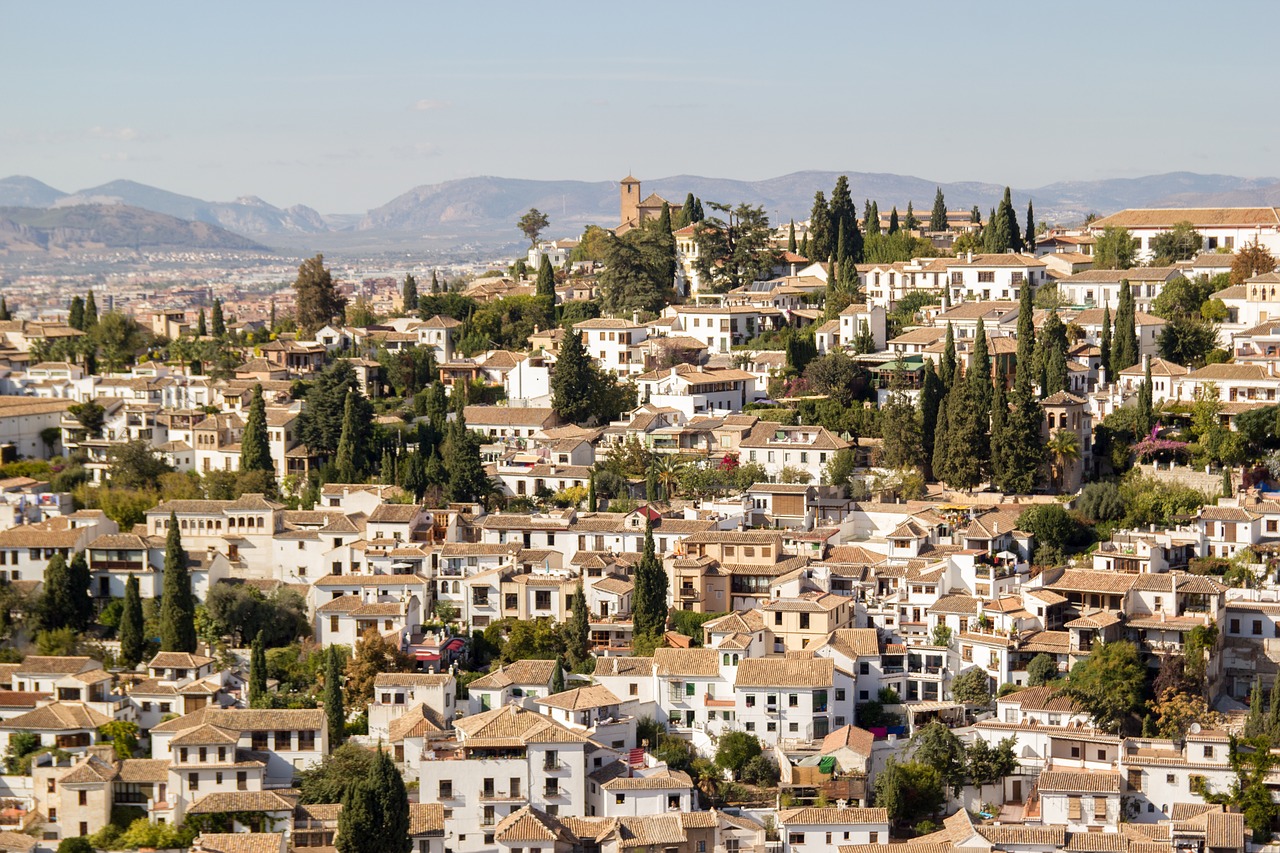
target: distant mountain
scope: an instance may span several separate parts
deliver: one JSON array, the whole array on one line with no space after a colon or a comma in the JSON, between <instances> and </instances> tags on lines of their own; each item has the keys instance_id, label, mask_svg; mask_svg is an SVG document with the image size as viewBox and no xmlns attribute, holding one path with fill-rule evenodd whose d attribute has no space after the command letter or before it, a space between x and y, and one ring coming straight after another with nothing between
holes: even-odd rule
<instances>
[{"instance_id":1,"label":"distant mountain","mask_svg":"<svg viewBox=\"0 0 1280 853\"><path fill-rule=\"evenodd\" d=\"M491 177L478 177L420 186L369 212L356 227L360 230L431 233L443 230L461 234L516 237L515 221L532 206L551 217L550 235L575 235L587 223L608 225L618 222L618 186L615 182L537 181ZM848 176L852 195L860 212L865 198L876 200L882 213L895 205L904 216L908 202L913 202L917 217L928 217L937 186L941 188L950 209L964 209L977 205L984 215L1001 200L1003 185L975 182L939 183L917 177L878 173L805 171L760 181L742 181L685 175L656 179L642 183L642 196L657 193L678 207L690 191L705 202L762 204L774 223L808 219L815 191L828 193L841 173ZM1036 218L1056 222L1080 221L1091 212L1104 214L1128 207L1178 205L1188 196L1260 192L1277 182L1274 178L1249 179L1230 176L1172 173L1141 178L1057 183L1033 189L1013 189L1014 202L1021 215L1029 198L1034 202Z\"/></svg>"},{"instance_id":2,"label":"distant mountain","mask_svg":"<svg viewBox=\"0 0 1280 853\"><path fill-rule=\"evenodd\" d=\"M185 220L157 212L119 204L104 205L97 204L48 208L0 207L0 254L33 253L68 253L103 250L193 250L266 251L267 247L212 224Z\"/></svg>"},{"instance_id":3,"label":"distant mountain","mask_svg":"<svg viewBox=\"0 0 1280 853\"><path fill-rule=\"evenodd\" d=\"M36 179L25 176L11 176L0 180L0 206L37 207L46 207L51 206L67 194Z\"/></svg>"},{"instance_id":4,"label":"distant mountain","mask_svg":"<svg viewBox=\"0 0 1280 853\"><path fill-rule=\"evenodd\" d=\"M244 234L265 235L284 233L316 233L328 230L321 216L310 208L299 205L284 210L253 196L242 197L230 202L212 202L171 192L128 180L119 180L84 190L57 200L56 205L122 204L166 214L177 218L213 224Z\"/></svg>"}]
</instances>

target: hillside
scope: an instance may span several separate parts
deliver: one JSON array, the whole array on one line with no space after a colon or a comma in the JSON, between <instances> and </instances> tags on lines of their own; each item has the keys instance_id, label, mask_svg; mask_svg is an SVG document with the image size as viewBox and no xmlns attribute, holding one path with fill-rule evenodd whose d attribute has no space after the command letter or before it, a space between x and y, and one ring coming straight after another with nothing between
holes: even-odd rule
<instances>
[{"instance_id":1,"label":"hillside","mask_svg":"<svg viewBox=\"0 0 1280 853\"><path fill-rule=\"evenodd\" d=\"M78 205L41 209L25 207L0 207L0 253L68 253L109 250L190 250L265 251L267 247L214 225L188 221L164 214L123 205Z\"/></svg>"}]
</instances>

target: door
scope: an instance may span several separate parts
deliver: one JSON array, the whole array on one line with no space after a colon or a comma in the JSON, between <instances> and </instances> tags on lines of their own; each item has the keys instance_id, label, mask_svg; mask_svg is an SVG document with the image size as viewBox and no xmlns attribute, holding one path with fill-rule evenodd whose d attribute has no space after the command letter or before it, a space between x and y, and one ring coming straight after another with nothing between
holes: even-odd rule
<instances>
[{"instance_id":1,"label":"door","mask_svg":"<svg viewBox=\"0 0 1280 853\"><path fill-rule=\"evenodd\" d=\"M1022 780L1010 780L1010 802L1017 803L1023 803L1022 788Z\"/></svg>"}]
</instances>

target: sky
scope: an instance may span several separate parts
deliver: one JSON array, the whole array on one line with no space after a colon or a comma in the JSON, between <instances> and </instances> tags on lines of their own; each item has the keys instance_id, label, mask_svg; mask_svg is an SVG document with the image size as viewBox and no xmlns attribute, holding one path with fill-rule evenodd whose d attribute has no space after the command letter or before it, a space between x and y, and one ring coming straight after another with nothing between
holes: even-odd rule
<instances>
[{"instance_id":1,"label":"sky","mask_svg":"<svg viewBox=\"0 0 1280 853\"><path fill-rule=\"evenodd\" d=\"M538 179L615 180L630 172L645 180L680 174L755 180L811 169L900 173L938 181L985 181L1029 188L1056 181L1127 177L1181 170L1258 177L1280 173L1273 147L1280 125L1269 44L1248 34L1274 32L1280 13L1274 0L1209 4L1177 1L1050 4L1019 2L769 2L515 3L495 2L314 3L9 3L0 8L0 176L23 173L69 192L124 178L215 201L253 194L281 207L301 203L327 213L361 213L418 185L480 175Z\"/></svg>"}]
</instances>

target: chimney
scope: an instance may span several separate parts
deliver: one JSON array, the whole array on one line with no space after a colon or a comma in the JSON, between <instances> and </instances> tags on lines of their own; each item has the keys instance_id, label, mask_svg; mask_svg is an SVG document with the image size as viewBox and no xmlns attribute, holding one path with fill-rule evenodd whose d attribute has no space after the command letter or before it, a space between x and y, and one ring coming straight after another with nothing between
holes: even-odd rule
<instances>
[{"instance_id":1,"label":"chimney","mask_svg":"<svg viewBox=\"0 0 1280 853\"><path fill-rule=\"evenodd\" d=\"M973 263L973 254L972 249L966 253L966 263Z\"/></svg>"}]
</instances>

